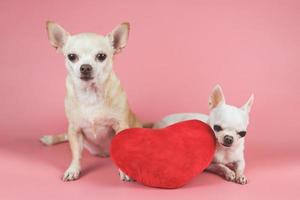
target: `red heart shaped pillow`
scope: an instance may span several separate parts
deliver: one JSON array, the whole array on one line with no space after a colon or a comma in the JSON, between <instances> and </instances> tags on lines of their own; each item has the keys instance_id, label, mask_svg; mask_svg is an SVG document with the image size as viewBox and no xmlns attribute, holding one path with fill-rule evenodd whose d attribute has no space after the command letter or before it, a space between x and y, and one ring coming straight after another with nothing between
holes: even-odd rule
<instances>
[{"instance_id":1,"label":"red heart shaped pillow","mask_svg":"<svg viewBox=\"0 0 300 200\"><path fill-rule=\"evenodd\" d=\"M215 149L215 140L211 128L206 124L200 121L192 120L180 122L162 129L131 128L122 131L115 136L111 144L111 156L116 165L124 172L132 178L145 185L153 187L166 188L177 188L183 186L194 177L208 167L213 157Z\"/></svg>"}]
</instances>

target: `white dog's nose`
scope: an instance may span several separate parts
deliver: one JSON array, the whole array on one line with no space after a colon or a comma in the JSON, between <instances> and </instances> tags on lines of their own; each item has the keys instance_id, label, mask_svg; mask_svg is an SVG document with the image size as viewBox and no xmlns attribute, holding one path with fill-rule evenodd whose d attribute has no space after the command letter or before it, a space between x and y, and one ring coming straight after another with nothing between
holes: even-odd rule
<instances>
[{"instance_id":1,"label":"white dog's nose","mask_svg":"<svg viewBox=\"0 0 300 200\"><path fill-rule=\"evenodd\" d=\"M224 143L229 146L232 145L232 144L234 140L232 136L228 135L227 135L225 136L224 137Z\"/></svg>"}]
</instances>

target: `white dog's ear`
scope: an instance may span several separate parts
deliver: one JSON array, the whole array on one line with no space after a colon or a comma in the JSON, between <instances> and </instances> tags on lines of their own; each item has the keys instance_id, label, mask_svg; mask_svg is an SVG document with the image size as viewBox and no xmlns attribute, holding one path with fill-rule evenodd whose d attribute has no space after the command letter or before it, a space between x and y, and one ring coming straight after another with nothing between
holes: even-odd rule
<instances>
[{"instance_id":1,"label":"white dog's ear","mask_svg":"<svg viewBox=\"0 0 300 200\"><path fill-rule=\"evenodd\" d=\"M225 98L223 94L222 89L220 86L221 85L216 85L213 90L211 96L209 98L209 109L213 109L214 108L220 104L225 104Z\"/></svg>"},{"instance_id":2,"label":"white dog's ear","mask_svg":"<svg viewBox=\"0 0 300 200\"><path fill-rule=\"evenodd\" d=\"M48 35L49 40L52 46L56 48L56 49L60 49L65 45L68 38L70 34L66 31L59 25L54 22L50 21L47 21L46 23Z\"/></svg>"},{"instance_id":3,"label":"white dog's ear","mask_svg":"<svg viewBox=\"0 0 300 200\"><path fill-rule=\"evenodd\" d=\"M247 111L245 112L249 113L253 104L254 99L254 95L252 94L248 100L241 108L241 109Z\"/></svg>"},{"instance_id":4,"label":"white dog's ear","mask_svg":"<svg viewBox=\"0 0 300 200\"><path fill-rule=\"evenodd\" d=\"M129 34L130 26L130 24L126 22L124 22L116 27L112 32L108 34L108 37L111 42L114 49L114 52L115 54L120 52L122 48L123 48L126 46Z\"/></svg>"}]
</instances>

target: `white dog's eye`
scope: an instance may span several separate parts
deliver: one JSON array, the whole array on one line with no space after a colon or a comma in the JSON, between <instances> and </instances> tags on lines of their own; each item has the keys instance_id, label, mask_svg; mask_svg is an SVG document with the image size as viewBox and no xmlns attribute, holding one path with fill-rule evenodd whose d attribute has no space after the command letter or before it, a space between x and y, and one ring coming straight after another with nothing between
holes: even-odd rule
<instances>
[{"instance_id":1,"label":"white dog's eye","mask_svg":"<svg viewBox=\"0 0 300 200\"><path fill-rule=\"evenodd\" d=\"M78 56L75 54L68 54L67 56L70 61L73 62L74 62L78 60Z\"/></svg>"},{"instance_id":2,"label":"white dog's eye","mask_svg":"<svg viewBox=\"0 0 300 200\"><path fill-rule=\"evenodd\" d=\"M239 136L244 137L246 135L246 131L241 131L236 134L241 135Z\"/></svg>"},{"instance_id":3,"label":"white dog's eye","mask_svg":"<svg viewBox=\"0 0 300 200\"><path fill-rule=\"evenodd\" d=\"M214 125L213 127L214 131L218 132L223 130L221 126L219 125Z\"/></svg>"},{"instance_id":4,"label":"white dog's eye","mask_svg":"<svg viewBox=\"0 0 300 200\"><path fill-rule=\"evenodd\" d=\"M96 60L101 62L105 60L106 58L106 54L102 53L98 53L96 56Z\"/></svg>"}]
</instances>

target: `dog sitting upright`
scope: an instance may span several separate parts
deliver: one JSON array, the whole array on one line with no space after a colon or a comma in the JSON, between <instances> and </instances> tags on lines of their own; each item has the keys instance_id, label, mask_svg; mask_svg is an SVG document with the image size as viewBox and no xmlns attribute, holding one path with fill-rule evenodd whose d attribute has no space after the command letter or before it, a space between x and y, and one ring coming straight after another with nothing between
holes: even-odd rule
<instances>
[{"instance_id":1,"label":"dog sitting upright","mask_svg":"<svg viewBox=\"0 0 300 200\"><path fill-rule=\"evenodd\" d=\"M239 108L226 104L224 96L221 87L217 85L213 90L209 100L209 104L210 112L209 116L196 113L186 113L169 115L154 125L154 128L162 128L181 121L196 119L208 123L213 130L217 141L216 149L213 160L209 167L206 170L225 177L226 180L230 181L234 181L240 184L247 184L247 179L244 173L245 164L244 155L244 141L249 121L249 114L254 98L252 94L245 105Z\"/></svg>"},{"instance_id":2,"label":"dog sitting upright","mask_svg":"<svg viewBox=\"0 0 300 200\"><path fill-rule=\"evenodd\" d=\"M68 130L66 134L51 136L45 136L40 139L45 144L50 145L66 141L69 141L72 154L72 160L70 165L63 175L63 181L69 181L77 179L80 173L80 163L83 147L85 147L92 155L109 156L109 147L110 141L115 134L124 129L135 127L142 127L142 125L130 109L127 100L126 95L121 86L120 82L116 76L112 68L114 55L119 52L126 46L129 32L129 23L123 23L116 27L112 32L105 36L92 33L84 33L71 35L60 26L53 22L47 22L47 27L48 35L51 45L64 55L68 74L66 82L67 93L65 99L65 110L68 120ZM130 181L129 177L121 171L119 171L121 180Z\"/></svg>"}]
</instances>

